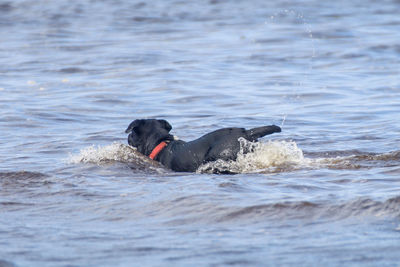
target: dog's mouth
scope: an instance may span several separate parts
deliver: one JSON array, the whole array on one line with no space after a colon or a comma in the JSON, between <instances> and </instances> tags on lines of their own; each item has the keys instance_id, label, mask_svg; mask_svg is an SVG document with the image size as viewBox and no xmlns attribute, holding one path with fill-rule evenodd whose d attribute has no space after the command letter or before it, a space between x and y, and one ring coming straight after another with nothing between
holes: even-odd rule
<instances>
[{"instance_id":1,"label":"dog's mouth","mask_svg":"<svg viewBox=\"0 0 400 267\"><path fill-rule=\"evenodd\" d=\"M134 132L131 132L128 136L128 144L133 147L138 147L139 143L138 141L137 143L137 139L138 139L135 133L134 135Z\"/></svg>"}]
</instances>

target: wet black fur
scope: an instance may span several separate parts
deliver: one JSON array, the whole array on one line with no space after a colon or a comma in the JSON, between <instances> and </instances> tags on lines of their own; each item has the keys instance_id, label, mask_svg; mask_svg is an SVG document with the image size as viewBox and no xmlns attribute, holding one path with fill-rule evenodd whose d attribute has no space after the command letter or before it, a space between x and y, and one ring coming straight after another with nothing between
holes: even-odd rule
<instances>
[{"instance_id":1,"label":"wet black fur","mask_svg":"<svg viewBox=\"0 0 400 267\"><path fill-rule=\"evenodd\" d=\"M139 119L133 121L124 132L129 133L128 140L129 145L136 147L139 152L147 156L149 156L154 148L161 142L166 141L170 143L157 155L155 159L167 167L175 171L194 172L202 164L219 159L228 160L236 160L237 155L240 150L240 144L238 140L241 137L253 142L266 135L281 131L280 127L273 125L260 127L247 130L243 128L225 128L214 131L203 136L195 140L188 142L177 140L169 133L172 128L170 124L165 120L147 119Z\"/></svg>"}]
</instances>

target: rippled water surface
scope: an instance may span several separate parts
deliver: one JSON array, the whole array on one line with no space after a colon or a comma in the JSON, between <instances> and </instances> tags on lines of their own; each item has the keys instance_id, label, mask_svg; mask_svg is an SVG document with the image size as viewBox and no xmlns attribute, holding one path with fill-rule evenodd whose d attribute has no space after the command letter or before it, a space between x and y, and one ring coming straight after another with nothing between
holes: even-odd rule
<instances>
[{"instance_id":1,"label":"rippled water surface","mask_svg":"<svg viewBox=\"0 0 400 267\"><path fill-rule=\"evenodd\" d=\"M400 103L400 2L395 0L375 1L183 1L64 1L0 0L0 266L249 266L398 266L400 259ZM201 166L196 173L175 173L144 157L128 146L124 132L129 123L136 118L158 118L168 120L173 127L172 133L184 140L191 140L211 131L225 127L254 127L272 124L280 125L283 132L262 139L250 154L240 154L237 162L218 161ZM237 173L233 175L212 174L217 169Z\"/></svg>"}]
</instances>

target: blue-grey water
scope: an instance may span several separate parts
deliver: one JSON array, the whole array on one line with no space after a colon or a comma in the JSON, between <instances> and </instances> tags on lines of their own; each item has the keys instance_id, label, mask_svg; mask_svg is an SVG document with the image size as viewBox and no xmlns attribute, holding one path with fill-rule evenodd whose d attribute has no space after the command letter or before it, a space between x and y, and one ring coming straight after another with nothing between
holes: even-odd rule
<instances>
[{"instance_id":1,"label":"blue-grey water","mask_svg":"<svg viewBox=\"0 0 400 267\"><path fill-rule=\"evenodd\" d=\"M92 1L0 0L0 266L379 266L400 266L400 2L396 0L370 1L284 1L227 1L221 0L199 1L140 1L104 0ZM239 155L238 162L215 162L202 167L195 173L174 173L153 162L127 146L125 128L136 118L157 118L169 120L173 128L171 133L186 141L223 127L254 127L273 124L282 125L282 132L262 139L251 154ZM216 175L212 171L223 168L239 174L233 175Z\"/></svg>"}]
</instances>

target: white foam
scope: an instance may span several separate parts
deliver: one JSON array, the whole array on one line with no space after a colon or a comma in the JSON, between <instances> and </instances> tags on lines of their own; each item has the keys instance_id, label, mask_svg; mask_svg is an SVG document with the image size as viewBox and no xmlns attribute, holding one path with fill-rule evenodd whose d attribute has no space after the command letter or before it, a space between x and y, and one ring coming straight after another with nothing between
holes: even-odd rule
<instances>
[{"instance_id":1,"label":"white foam","mask_svg":"<svg viewBox=\"0 0 400 267\"><path fill-rule=\"evenodd\" d=\"M99 146L95 147L94 145L82 149L79 154L75 155L70 155L68 161L68 162L72 164L83 163L89 163L100 164L114 161L123 162L131 162L135 160L139 157L141 157L140 153L136 152L136 149L126 145L119 143L115 142L110 145L103 146Z\"/></svg>"},{"instance_id":2,"label":"white foam","mask_svg":"<svg viewBox=\"0 0 400 267\"><path fill-rule=\"evenodd\" d=\"M242 138L239 139L241 148L236 161L227 161L219 160L205 164L204 164L198 168L197 172L212 172L216 171L221 172L245 173L258 172L275 172L277 171L295 169L301 167L310 166L310 160L305 158L302 151L294 141L273 141L252 143ZM245 153L246 150L249 153Z\"/></svg>"}]
</instances>

